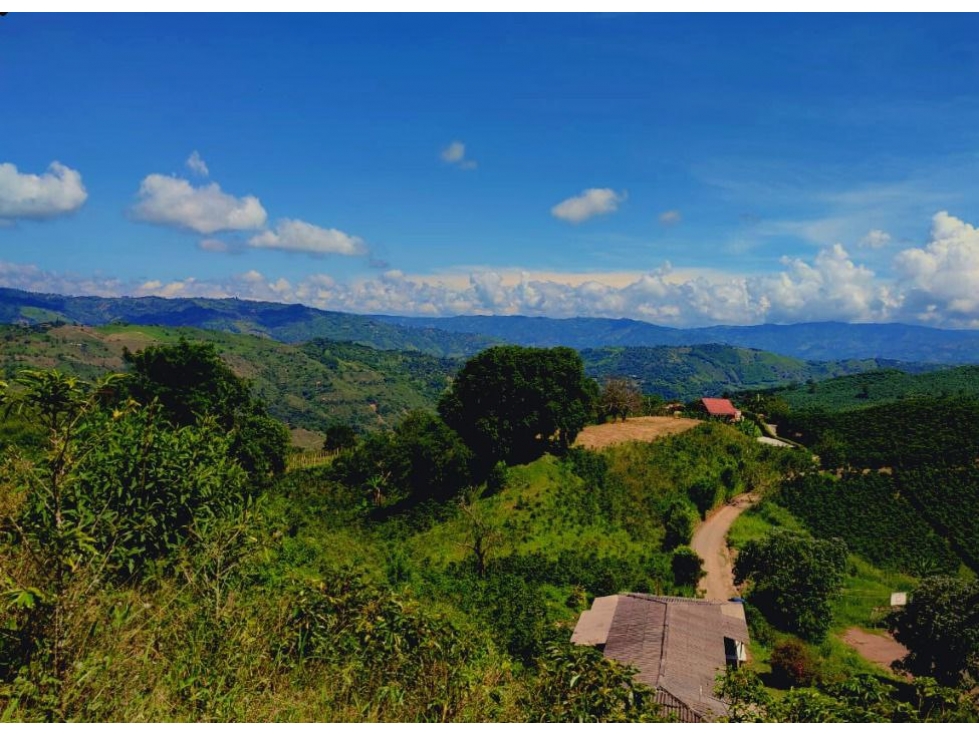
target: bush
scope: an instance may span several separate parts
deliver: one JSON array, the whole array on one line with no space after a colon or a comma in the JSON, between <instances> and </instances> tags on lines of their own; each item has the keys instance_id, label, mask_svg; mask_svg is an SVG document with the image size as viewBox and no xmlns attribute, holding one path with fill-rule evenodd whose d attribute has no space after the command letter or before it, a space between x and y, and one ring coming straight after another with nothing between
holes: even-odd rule
<instances>
[{"instance_id":1,"label":"bush","mask_svg":"<svg viewBox=\"0 0 979 734\"><path fill-rule=\"evenodd\" d=\"M676 585L682 587L696 587L701 577L705 575L703 568L703 561L697 553L687 546L679 546L672 552L671 567Z\"/></svg>"},{"instance_id":2,"label":"bush","mask_svg":"<svg viewBox=\"0 0 979 734\"><path fill-rule=\"evenodd\" d=\"M791 687L795 686L804 687L812 685L818 675L818 668L817 663L807 646L798 639L790 637L778 642L773 649L769 660L772 670L773 681L777 687Z\"/></svg>"}]
</instances>

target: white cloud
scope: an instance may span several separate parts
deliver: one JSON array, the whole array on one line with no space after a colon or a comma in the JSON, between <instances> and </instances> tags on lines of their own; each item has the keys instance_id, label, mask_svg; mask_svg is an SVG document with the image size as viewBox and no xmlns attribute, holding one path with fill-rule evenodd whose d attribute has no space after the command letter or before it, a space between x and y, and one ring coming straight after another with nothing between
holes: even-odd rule
<instances>
[{"instance_id":1,"label":"white cloud","mask_svg":"<svg viewBox=\"0 0 979 734\"><path fill-rule=\"evenodd\" d=\"M618 193L608 188L592 188L584 191L578 196L569 198L554 206L551 210L552 216L576 224L580 223L594 216L614 212L625 198L625 193Z\"/></svg>"},{"instance_id":2,"label":"white cloud","mask_svg":"<svg viewBox=\"0 0 979 734\"><path fill-rule=\"evenodd\" d=\"M878 229L873 229L866 234L861 240L859 244L863 247L874 249L879 249L888 245L892 238L890 234L885 231Z\"/></svg>"},{"instance_id":3,"label":"white cloud","mask_svg":"<svg viewBox=\"0 0 979 734\"><path fill-rule=\"evenodd\" d=\"M219 231L259 229L266 224L267 215L259 200L253 196L238 198L223 192L216 182L196 188L184 179L158 174L150 174L142 181L138 194L139 200L133 208L133 216L144 221L189 229L202 234L209 235Z\"/></svg>"},{"instance_id":4,"label":"white cloud","mask_svg":"<svg viewBox=\"0 0 979 734\"><path fill-rule=\"evenodd\" d=\"M667 226L671 226L679 223L682 218L681 212L678 210L669 210L660 214L658 218L660 224Z\"/></svg>"},{"instance_id":5,"label":"white cloud","mask_svg":"<svg viewBox=\"0 0 979 734\"><path fill-rule=\"evenodd\" d=\"M192 278L125 283L117 279L45 272L34 266L0 262L0 285L34 291L88 295L164 295L228 297L307 304L319 308L360 313L391 313L425 315L488 314L519 314L557 317L588 316L617 318L630 317L678 327L721 323L732 324L781 323L830 320L851 321L918 321L935 326L979 328L979 229L942 211L934 217L930 240L924 247L906 249L894 258L897 279L886 279L855 260L840 243L821 250L812 258L783 258L780 271L762 276L671 268L669 263L649 272L580 273L528 272L475 268L464 274L456 270L421 276L390 269L377 276L345 282L314 272L296 282L252 270L218 282ZM296 246L290 220L283 220L275 231L258 236L277 237L276 246L291 245L306 252L335 251L356 238L310 225L312 245Z\"/></svg>"},{"instance_id":6,"label":"white cloud","mask_svg":"<svg viewBox=\"0 0 979 734\"><path fill-rule=\"evenodd\" d=\"M766 319L775 322L799 322L829 320L852 321L888 321L901 303L884 283L878 282L874 272L853 262L841 244L819 251L812 265L801 259L782 258L787 270L775 275L747 279L749 302L760 304Z\"/></svg>"},{"instance_id":7,"label":"white cloud","mask_svg":"<svg viewBox=\"0 0 979 734\"><path fill-rule=\"evenodd\" d=\"M209 174L209 170L205 162L201 157L198 151L194 150L188 158L185 164L189 170L198 175L206 178Z\"/></svg>"},{"instance_id":8,"label":"white cloud","mask_svg":"<svg viewBox=\"0 0 979 734\"><path fill-rule=\"evenodd\" d=\"M252 247L276 249L318 255L330 254L349 255L361 255L368 251L362 238L349 235L337 229L325 229L300 220L279 219L275 229L264 231L252 237L248 242Z\"/></svg>"},{"instance_id":9,"label":"white cloud","mask_svg":"<svg viewBox=\"0 0 979 734\"><path fill-rule=\"evenodd\" d=\"M455 165L464 170L471 170L477 167L476 161L465 158L466 148L465 144L460 141L454 141L442 150L440 155L441 159L447 163Z\"/></svg>"},{"instance_id":10,"label":"white cloud","mask_svg":"<svg viewBox=\"0 0 979 734\"><path fill-rule=\"evenodd\" d=\"M930 242L923 248L910 248L899 253L894 261L907 297L907 311L925 322L943 318L952 325L976 327L979 321L979 229L943 211L934 215Z\"/></svg>"},{"instance_id":11,"label":"white cloud","mask_svg":"<svg viewBox=\"0 0 979 734\"><path fill-rule=\"evenodd\" d=\"M41 175L22 173L11 163L0 163L0 219L47 219L68 214L78 210L88 197L80 173L55 161L50 164L48 172Z\"/></svg>"}]
</instances>

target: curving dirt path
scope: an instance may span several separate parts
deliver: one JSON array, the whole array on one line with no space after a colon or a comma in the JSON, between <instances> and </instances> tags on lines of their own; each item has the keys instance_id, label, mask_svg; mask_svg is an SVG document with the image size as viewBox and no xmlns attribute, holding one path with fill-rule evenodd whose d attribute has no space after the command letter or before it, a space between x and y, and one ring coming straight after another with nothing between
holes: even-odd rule
<instances>
[{"instance_id":1,"label":"curving dirt path","mask_svg":"<svg viewBox=\"0 0 979 734\"><path fill-rule=\"evenodd\" d=\"M735 519L746 509L758 501L758 496L751 494L741 494L709 516L695 531L691 540L690 546L703 560L706 574L701 580L698 589L703 591L706 599L715 600L725 600L738 595L733 580L733 567L731 555L726 540L726 536Z\"/></svg>"}]
</instances>

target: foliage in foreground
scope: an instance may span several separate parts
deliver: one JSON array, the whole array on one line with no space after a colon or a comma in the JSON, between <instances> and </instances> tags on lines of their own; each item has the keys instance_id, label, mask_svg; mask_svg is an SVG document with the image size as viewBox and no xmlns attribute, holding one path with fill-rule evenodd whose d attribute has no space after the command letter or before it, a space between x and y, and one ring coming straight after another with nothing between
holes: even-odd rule
<instances>
[{"instance_id":1,"label":"foliage in foreground","mask_svg":"<svg viewBox=\"0 0 979 734\"><path fill-rule=\"evenodd\" d=\"M742 667L719 676L717 693L729 703L728 722L784 723L870 723L979 722L979 696L965 689L940 686L933 678L918 678L911 684L899 684L866 674L854 675L841 682L823 683L808 687L794 688L780 697L773 696L756 673L749 668Z\"/></svg>"}]
</instances>

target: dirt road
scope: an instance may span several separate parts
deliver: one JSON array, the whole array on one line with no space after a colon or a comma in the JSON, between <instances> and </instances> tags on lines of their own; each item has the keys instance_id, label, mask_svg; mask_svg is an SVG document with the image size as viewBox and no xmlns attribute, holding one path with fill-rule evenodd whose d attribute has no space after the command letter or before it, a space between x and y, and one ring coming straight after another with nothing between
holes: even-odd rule
<instances>
[{"instance_id":1,"label":"dirt road","mask_svg":"<svg viewBox=\"0 0 979 734\"><path fill-rule=\"evenodd\" d=\"M878 664L889 670L893 662L906 656L909 652L907 648L895 640L891 635L884 633L876 634L854 627L846 630L842 638L845 643L857 651L861 656L870 661Z\"/></svg>"},{"instance_id":2,"label":"dirt road","mask_svg":"<svg viewBox=\"0 0 979 734\"><path fill-rule=\"evenodd\" d=\"M695 530L690 546L704 561L704 568L706 575L700 582L699 589L704 590L706 599L717 600L725 600L737 595L733 580L733 569L731 556L726 541L727 533L736 518L747 508L758 501L758 497L751 494L743 494L735 498L728 504L715 511Z\"/></svg>"}]
</instances>

